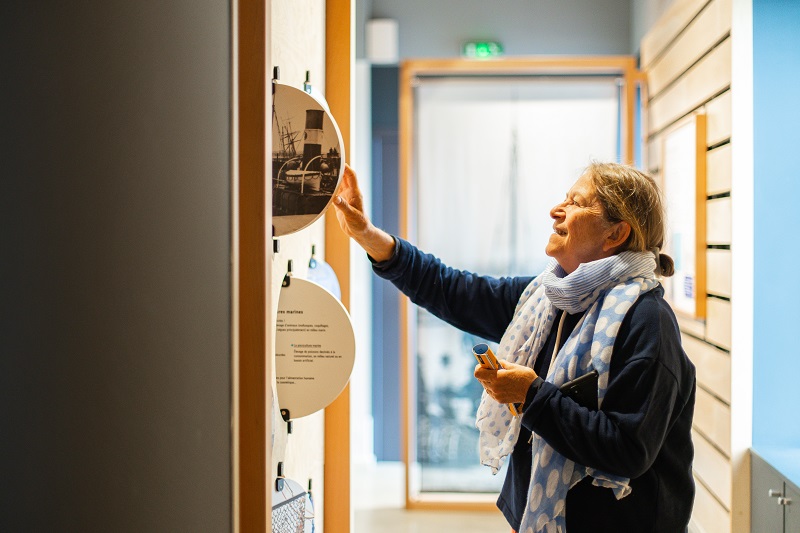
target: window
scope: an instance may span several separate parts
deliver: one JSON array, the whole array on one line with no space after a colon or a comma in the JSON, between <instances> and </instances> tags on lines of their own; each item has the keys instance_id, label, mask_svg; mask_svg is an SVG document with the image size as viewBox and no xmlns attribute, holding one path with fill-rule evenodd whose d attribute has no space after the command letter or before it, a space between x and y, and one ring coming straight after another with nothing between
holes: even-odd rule
<instances>
[{"instance_id":1,"label":"window","mask_svg":"<svg viewBox=\"0 0 800 533\"><path fill-rule=\"evenodd\" d=\"M406 177L405 236L425 251L435 254L451 267L494 276L539 274L549 261L543 251L552 229L549 209L560 200L591 160L619 160L621 106L619 75L421 76L414 78L412 124L401 125L401 180ZM407 366L408 504L482 500L493 502L504 480L504 471L493 477L489 468L479 465L475 416L482 388L472 375L475 362L471 355L472 345L485 341L455 329L425 311L412 306L402 315L408 317L406 348ZM410 131L409 152L403 152L403 133ZM403 174L403 158L414 163Z\"/></svg>"}]
</instances>

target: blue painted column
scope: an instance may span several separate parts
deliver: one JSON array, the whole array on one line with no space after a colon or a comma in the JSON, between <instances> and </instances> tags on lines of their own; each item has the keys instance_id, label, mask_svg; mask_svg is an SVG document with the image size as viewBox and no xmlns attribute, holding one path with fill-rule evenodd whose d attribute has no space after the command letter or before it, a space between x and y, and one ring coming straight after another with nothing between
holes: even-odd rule
<instances>
[{"instance_id":1,"label":"blue painted column","mask_svg":"<svg viewBox=\"0 0 800 533\"><path fill-rule=\"evenodd\" d=\"M757 450L763 447L800 448L800 299L800 172L798 162L800 143L800 3L796 0L753 0L754 219L754 282L753 445Z\"/></svg>"}]
</instances>

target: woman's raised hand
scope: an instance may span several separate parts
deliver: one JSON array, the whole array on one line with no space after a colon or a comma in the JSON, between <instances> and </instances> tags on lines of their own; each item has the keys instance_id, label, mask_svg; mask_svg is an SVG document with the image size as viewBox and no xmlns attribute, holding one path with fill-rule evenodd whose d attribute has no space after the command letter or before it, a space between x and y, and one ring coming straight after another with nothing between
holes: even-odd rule
<instances>
[{"instance_id":1,"label":"woman's raised hand","mask_svg":"<svg viewBox=\"0 0 800 533\"><path fill-rule=\"evenodd\" d=\"M364 213L363 202L363 197L358 186L356 175L352 168L345 164L342 180L334 198L334 205L336 208L336 215L342 229L348 237L356 238L366 231L369 221Z\"/></svg>"},{"instance_id":2,"label":"woman's raised hand","mask_svg":"<svg viewBox=\"0 0 800 533\"><path fill-rule=\"evenodd\" d=\"M395 243L391 235L373 225L364 212L363 197L359 188L356 175L350 165L345 165L342 181L334 197L333 203L336 210L336 215L341 228L345 234L352 238L377 262L385 261L392 257Z\"/></svg>"}]
</instances>

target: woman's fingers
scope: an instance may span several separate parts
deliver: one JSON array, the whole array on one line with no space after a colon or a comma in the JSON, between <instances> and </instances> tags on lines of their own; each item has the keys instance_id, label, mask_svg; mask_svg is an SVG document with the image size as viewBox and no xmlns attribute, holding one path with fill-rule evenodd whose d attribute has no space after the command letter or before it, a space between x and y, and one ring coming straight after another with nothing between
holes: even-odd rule
<instances>
[{"instance_id":1,"label":"woman's fingers","mask_svg":"<svg viewBox=\"0 0 800 533\"><path fill-rule=\"evenodd\" d=\"M357 178L354 170L349 165L345 165L343 176L340 186L340 190L336 192L338 195L343 197L348 204L353 206L358 210L363 211L362 205L363 199L361 192L358 186Z\"/></svg>"},{"instance_id":2,"label":"woman's fingers","mask_svg":"<svg viewBox=\"0 0 800 533\"><path fill-rule=\"evenodd\" d=\"M349 165L345 164L345 167L343 175L343 185L349 188L355 188L358 192L358 186L356 174L354 170Z\"/></svg>"},{"instance_id":3,"label":"woman's fingers","mask_svg":"<svg viewBox=\"0 0 800 533\"><path fill-rule=\"evenodd\" d=\"M536 377L536 373L531 369L527 367L510 363L503 361L503 367L497 371L483 367L477 366L474 372L475 377L479 380L491 397L501 403L519 403L524 401L529 387Z\"/></svg>"},{"instance_id":4,"label":"woman's fingers","mask_svg":"<svg viewBox=\"0 0 800 533\"><path fill-rule=\"evenodd\" d=\"M365 219L362 212L356 209L341 196L337 196L334 203L335 207L339 210L337 214L341 214L340 220L343 220L346 225L346 229L353 233L357 233L362 230L366 225Z\"/></svg>"},{"instance_id":5,"label":"woman's fingers","mask_svg":"<svg viewBox=\"0 0 800 533\"><path fill-rule=\"evenodd\" d=\"M386 232L374 226L367 217L363 207L363 197L359 189L355 172L349 166L345 165L343 178L333 200L337 219L344 233L355 240L375 262L388 261L393 255L395 248L395 239Z\"/></svg>"},{"instance_id":6,"label":"woman's fingers","mask_svg":"<svg viewBox=\"0 0 800 533\"><path fill-rule=\"evenodd\" d=\"M334 205L341 208L350 208L344 210L349 213L353 213L357 212L362 217L364 217L363 208L363 197L358 186L356 175L352 168L345 164L345 170L343 174L343 178L338 189L335 194Z\"/></svg>"}]
</instances>

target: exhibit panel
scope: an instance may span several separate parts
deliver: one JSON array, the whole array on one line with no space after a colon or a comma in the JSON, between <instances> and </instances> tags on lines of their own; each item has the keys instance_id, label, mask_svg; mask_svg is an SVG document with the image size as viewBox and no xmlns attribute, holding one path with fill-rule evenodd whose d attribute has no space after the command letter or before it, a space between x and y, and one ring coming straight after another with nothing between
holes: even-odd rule
<instances>
[{"instance_id":1,"label":"exhibit panel","mask_svg":"<svg viewBox=\"0 0 800 533\"><path fill-rule=\"evenodd\" d=\"M280 237L294 233L308 227L321 217L330 203L343 173L345 156L340 131L324 100L311 94L313 85L306 84L306 89L295 88L276 81L272 84L272 222L275 237Z\"/></svg>"},{"instance_id":2,"label":"exhibit panel","mask_svg":"<svg viewBox=\"0 0 800 533\"><path fill-rule=\"evenodd\" d=\"M271 0L271 26L266 92L270 107L265 110L266 125L272 133L274 125L271 80L301 91L306 80L316 89L324 90L327 77L325 34L325 5L317 0ZM274 378L271 392L275 400L272 418L275 422L272 438L272 459L268 469L268 477L273 489L280 465L284 477L294 480L306 490L310 482L314 498L315 524L322 524L326 517L324 467L325 457L324 434L324 414L320 412L293 421L290 435L288 425L280 415ZM294 277L305 277L312 246L316 246L317 256L326 258L324 215L304 229L275 239L268 235L269 257L272 272L267 284L273 301L267 316L267 325L271 335L275 334L278 303L281 287L291 260ZM267 170L264 175L266 188L272 193L272 167L270 162L274 138L270 141L267 151ZM275 368L273 336L272 344L268 347L273 378ZM298 125L301 137L305 127L305 116ZM267 208L271 215L273 202L271 196Z\"/></svg>"},{"instance_id":3,"label":"exhibit panel","mask_svg":"<svg viewBox=\"0 0 800 533\"><path fill-rule=\"evenodd\" d=\"M280 89L287 87L306 101L299 116L283 131L295 135L295 151L305 153L306 174L300 175L300 183L289 184L284 173L278 188L273 188L274 169L270 169L266 176L269 189L283 194L283 198L272 198L270 205L295 210L276 213L279 223L275 225L272 242L270 290L273 297L269 323L272 333L276 333L279 299L286 274L291 271L294 281L313 278L311 263L312 250L316 260L330 264L335 274L342 306L349 307L349 246L331 238L331 233L342 234L338 228L328 228L331 218L335 224L329 202L335 182L330 168L335 164L341 172L348 143L350 113L348 107L342 105L343 95L350 95L350 57L353 45L350 23L352 6L350 0L273 0L271 4L271 77ZM280 466L284 476L295 481L313 496L313 525L317 531L348 531L350 526L349 475L328 475L331 470L349 470L349 452L340 452L349 443L348 416L337 423L327 423L331 412L341 413L342 398L347 396L347 386L334 402L326 408L286 422L281 415L276 382L272 385L276 401L273 455L268 477L274 482ZM305 223L289 228L280 226L281 218ZM312 173L321 173L318 192ZM268 119L278 131L275 118L269 109ZM313 213L302 212L309 206L315 208ZM330 128L331 122L338 122L338 130ZM321 129L319 121L319 110L323 110ZM318 148L320 158L313 160L316 155L311 155ZM313 218L307 226L303 217ZM332 132L337 141L327 140ZM306 97L312 98L319 103L309 102ZM273 146L280 146L280 136ZM274 344L269 353L275 354Z\"/></svg>"}]
</instances>

